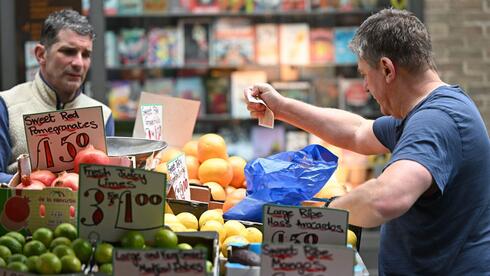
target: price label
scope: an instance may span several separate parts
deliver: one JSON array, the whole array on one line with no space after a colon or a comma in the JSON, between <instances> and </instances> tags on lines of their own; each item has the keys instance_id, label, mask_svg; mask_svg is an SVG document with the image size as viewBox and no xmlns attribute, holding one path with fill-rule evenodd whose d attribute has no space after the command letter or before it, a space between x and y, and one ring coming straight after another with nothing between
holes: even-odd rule
<instances>
[{"instance_id":1,"label":"price label","mask_svg":"<svg viewBox=\"0 0 490 276\"><path fill-rule=\"evenodd\" d=\"M172 275L187 276L206 275L206 255L205 250L196 249L190 250L179 250L175 249L163 250L153 249L155 250L138 250L116 249L113 258L114 275L132 276L137 275Z\"/></svg>"},{"instance_id":2,"label":"price label","mask_svg":"<svg viewBox=\"0 0 490 276\"><path fill-rule=\"evenodd\" d=\"M160 141L162 139L163 119L163 106L160 104L145 104L140 107L143 126L144 132L147 139Z\"/></svg>"},{"instance_id":3,"label":"price label","mask_svg":"<svg viewBox=\"0 0 490 276\"><path fill-rule=\"evenodd\" d=\"M73 164L76 154L82 149L91 144L97 149L106 152L105 129L101 106L85 108L24 115L23 115L26 137L31 163L32 169L46 169L55 172L73 169Z\"/></svg>"},{"instance_id":4,"label":"price label","mask_svg":"<svg viewBox=\"0 0 490 276\"><path fill-rule=\"evenodd\" d=\"M265 243L262 245L261 258L261 275L266 276L298 276L296 275L322 276L354 275L354 264L355 254L353 249L345 246L325 245L297 244L273 244Z\"/></svg>"},{"instance_id":5,"label":"price label","mask_svg":"<svg viewBox=\"0 0 490 276\"><path fill-rule=\"evenodd\" d=\"M121 236L128 230L135 230L141 232L147 240L152 240L155 233L163 224L163 217L165 197L166 175L161 173L125 167L82 164L80 169L79 197L79 230L80 236L91 240L114 242L120 241Z\"/></svg>"},{"instance_id":6,"label":"price label","mask_svg":"<svg viewBox=\"0 0 490 276\"><path fill-rule=\"evenodd\" d=\"M263 208L263 216L264 242L277 243L312 244L321 244L344 245L346 244L348 224L348 212L343 210L313 207L306 207L286 206L266 204Z\"/></svg>"},{"instance_id":7,"label":"price label","mask_svg":"<svg viewBox=\"0 0 490 276\"><path fill-rule=\"evenodd\" d=\"M190 200L191 199L187 168L186 165L185 155L182 154L167 163L167 170L169 174L169 181L174 190L176 199Z\"/></svg>"}]
</instances>

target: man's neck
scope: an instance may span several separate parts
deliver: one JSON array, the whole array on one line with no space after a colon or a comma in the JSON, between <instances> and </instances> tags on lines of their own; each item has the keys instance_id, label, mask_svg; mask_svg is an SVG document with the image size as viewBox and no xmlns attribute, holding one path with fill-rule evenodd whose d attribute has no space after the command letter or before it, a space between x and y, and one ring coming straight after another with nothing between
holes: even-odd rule
<instances>
[{"instance_id":1,"label":"man's neck","mask_svg":"<svg viewBox=\"0 0 490 276\"><path fill-rule=\"evenodd\" d=\"M80 87L73 95L72 93L70 98L68 98L64 97L64 94L59 92L47 81L42 72L40 69L39 74L44 83L54 92L56 96L58 110L60 106L61 108L63 105L72 101L80 94L82 93L82 87Z\"/></svg>"}]
</instances>

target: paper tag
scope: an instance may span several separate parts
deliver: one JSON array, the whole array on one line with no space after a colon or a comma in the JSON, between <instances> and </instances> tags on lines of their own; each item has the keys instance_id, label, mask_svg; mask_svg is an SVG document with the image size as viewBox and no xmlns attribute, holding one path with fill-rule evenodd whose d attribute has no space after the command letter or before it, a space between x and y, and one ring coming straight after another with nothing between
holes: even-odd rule
<instances>
[{"instance_id":1,"label":"paper tag","mask_svg":"<svg viewBox=\"0 0 490 276\"><path fill-rule=\"evenodd\" d=\"M167 169L169 176L169 186L173 187L175 194L175 198L178 199L190 200L191 198L189 183L187 168L186 164L185 155L181 153L179 156L167 162Z\"/></svg>"},{"instance_id":2,"label":"paper tag","mask_svg":"<svg viewBox=\"0 0 490 276\"><path fill-rule=\"evenodd\" d=\"M76 154L82 149L91 144L97 149L106 152L106 143L104 122L102 112L102 107L93 107L40 113L23 115L24 125L32 169L46 169L55 172L73 169L73 164Z\"/></svg>"},{"instance_id":3,"label":"paper tag","mask_svg":"<svg viewBox=\"0 0 490 276\"><path fill-rule=\"evenodd\" d=\"M147 139L160 141L162 138L162 133L163 125L162 127L163 117L163 106L160 104L145 104L140 107L144 132Z\"/></svg>"},{"instance_id":4,"label":"paper tag","mask_svg":"<svg viewBox=\"0 0 490 276\"><path fill-rule=\"evenodd\" d=\"M267 204L263 207L263 214L264 242L279 243L312 244L323 244L344 245L346 244L348 224L348 212L343 210L313 207L306 207L286 206Z\"/></svg>"},{"instance_id":5,"label":"paper tag","mask_svg":"<svg viewBox=\"0 0 490 276\"><path fill-rule=\"evenodd\" d=\"M146 240L153 240L155 232L163 226L163 217L165 197L166 175L162 173L124 167L81 164L80 168L79 191L79 214L78 219L80 237L92 240L114 242L118 242L126 231L131 230L139 231L144 235Z\"/></svg>"},{"instance_id":6,"label":"paper tag","mask_svg":"<svg viewBox=\"0 0 490 276\"><path fill-rule=\"evenodd\" d=\"M259 118L259 125L265 127L270 128L274 128L274 115L272 111L271 111L263 100L258 97L254 97L251 93L252 93L251 89L246 89L246 95L249 102L261 104L265 106L266 108L264 116Z\"/></svg>"}]
</instances>

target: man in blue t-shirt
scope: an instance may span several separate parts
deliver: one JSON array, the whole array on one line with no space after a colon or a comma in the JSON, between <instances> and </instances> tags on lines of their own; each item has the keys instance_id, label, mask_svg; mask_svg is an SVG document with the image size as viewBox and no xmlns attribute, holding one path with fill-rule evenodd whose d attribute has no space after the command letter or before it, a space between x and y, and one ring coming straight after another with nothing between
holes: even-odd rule
<instances>
[{"instance_id":1,"label":"man in blue t-shirt","mask_svg":"<svg viewBox=\"0 0 490 276\"><path fill-rule=\"evenodd\" d=\"M391 152L392 157L379 177L367 181L347 194L332 201L331 207L349 210L349 223L364 227L375 227L381 225L379 264L379 275L490 275L490 140L482 118L474 103L460 87L446 84L438 77L431 47L430 37L424 25L410 12L390 9L385 9L369 17L360 27L350 44L351 49L359 56L358 69L364 80L364 87L377 101L384 116L373 121L342 110L316 107L282 96L268 84L257 84L243 92L260 97L274 113L276 118L315 134L331 144L364 154L379 154ZM253 117L263 117L266 109L261 104L246 102Z\"/></svg>"}]
</instances>

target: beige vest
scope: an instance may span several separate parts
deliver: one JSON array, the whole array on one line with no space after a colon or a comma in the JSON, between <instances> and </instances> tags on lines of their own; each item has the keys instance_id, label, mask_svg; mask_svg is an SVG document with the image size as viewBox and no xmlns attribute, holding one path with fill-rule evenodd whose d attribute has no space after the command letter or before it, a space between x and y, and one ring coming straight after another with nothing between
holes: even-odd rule
<instances>
[{"instance_id":1,"label":"beige vest","mask_svg":"<svg viewBox=\"0 0 490 276\"><path fill-rule=\"evenodd\" d=\"M12 174L17 171L17 164L16 160L18 156L24 153L28 153L23 118L22 114L28 114L55 111L57 100L55 92L43 81L39 73L37 73L33 81L20 84L6 91L0 93L0 97L2 97L6 104L9 118L9 132L12 149L12 155L6 172ZM96 106L102 106L104 121L105 125L111 114L111 110L105 105L83 94L81 94L72 101L64 105L63 109L69 109Z\"/></svg>"}]
</instances>

